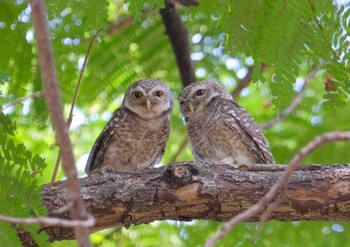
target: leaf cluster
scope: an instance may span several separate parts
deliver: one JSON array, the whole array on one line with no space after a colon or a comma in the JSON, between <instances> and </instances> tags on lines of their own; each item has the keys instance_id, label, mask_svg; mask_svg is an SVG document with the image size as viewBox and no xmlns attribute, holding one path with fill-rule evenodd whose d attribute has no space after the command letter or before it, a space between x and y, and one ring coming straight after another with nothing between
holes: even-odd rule
<instances>
[{"instance_id":1,"label":"leaf cluster","mask_svg":"<svg viewBox=\"0 0 350 247\"><path fill-rule=\"evenodd\" d=\"M28 217L41 216L46 214L46 209L42 205L40 193L42 187L38 185L35 176L41 174L46 165L45 161L37 155L33 155L23 144L15 142L12 138L16 132L16 127L9 117L0 112L0 202L0 212L5 215L19 217ZM18 238L14 227L4 223L0 223L0 231L8 234L0 234L1 243L7 246L14 246L18 245ZM43 234L37 234L38 226L23 226L22 229L30 232L37 243L43 245L46 241L46 236Z\"/></svg>"}]
</instances>

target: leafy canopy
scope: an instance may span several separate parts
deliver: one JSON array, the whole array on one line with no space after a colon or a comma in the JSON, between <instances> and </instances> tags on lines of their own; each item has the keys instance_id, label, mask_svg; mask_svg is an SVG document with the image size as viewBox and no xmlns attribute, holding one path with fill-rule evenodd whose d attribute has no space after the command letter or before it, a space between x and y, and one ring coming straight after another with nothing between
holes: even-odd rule
<instances>
[{"instance_id":1,"label":"leafy canopy","mask_svg":"<svg viewBox=\"0 0 350 247\"><path fill-rule=\"evenodd\" d=\"M217 1L199 1L199 7L178 7L189 33L192 55L196 69L196 75L199 80L210 78L220 80L230 90L234 89L250 68L254 68L250 86L242 91L238 100L260 123L271 119L288 106L302 86L310 72L316 69L317 73L307 87L303 101L292 114L271 129L264 132L270 143L271 149L278 163L287 163L299 149L316 135L337 129L347 130L350 122L349 93L349 3L341 4L336 1L292 0L221 0ZM120 106L126 87L135 80L143 78L156 78L166 81L175 94L179 94L182 88L174 57L158 11L164 5L164 1L155 0L139 1L99 0L61 1L46 1L57 72L60 84L60 93L67 114L90 38L101 28L105 30L94 46L85 72L74 115L71 136L75 154L81 171L90 148L114 110ZM2 214L26 217L45 214L45 210L40 207L40 184L49 182L57 154L57 149L52 147L55 141L45 102L42 98L29 98L19 103L15 100L42 90L36 47L28 3L22 0L12 1L0 1L0 46L0 105L5 106L0 116L0 205ZM92 238L95 244L101 246L111 246L116 242L124 246L153 246L162 242L174 246L194 246L200 244L217 229L219 223L197 221L189 224L165 222L133 227L129 230L112 230L94 234ZM345 236L350 226L346 223L289 223L269 222L257 242L257 246L296 245L295 240L300 238L313 240L304 242L308 246L318 246L324 243L331 247L350 242ZM307 158L306 163L337 163L348 162L349 143L328 144ZM172 129L171 136L163 162L168 163L173 160L187 134L176 103L171 121ZM240 224L222 243L248 246L256 224ZM19 245L14 229L7 224L0 223L0 240L11 246ZM192 159L188 145L174 160L180 161ZM44 237L35 235L36 226L29 226L29 230L38 242L45 246ZM68 242L52 244L66 246L75 244Z\"/></svg>"}]
</instances>

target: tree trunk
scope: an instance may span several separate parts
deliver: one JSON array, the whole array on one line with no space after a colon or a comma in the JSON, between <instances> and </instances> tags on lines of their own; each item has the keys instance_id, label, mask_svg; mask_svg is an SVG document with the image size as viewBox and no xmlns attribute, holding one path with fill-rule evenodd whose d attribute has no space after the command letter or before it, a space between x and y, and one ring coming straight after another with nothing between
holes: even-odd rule
<instances>
[{"instance_id":1,"label":"tree trunk","mask_svg":"<svg viewBox=\"0 0 350 247\"><path fill-rule=\"evenodd\" d=\"M285 166L281 165L242 165L238 168L226 165L198 164L191 162L176 163L166 167L147 169L131 173L109 173L93 172L90 177L81 178L80 181L84 203L89 213L96 217L96 226L90 229L93 232L111 227L122 226L127 227L133 224L143 224L158 220L163 220L167 219L185 221L189 221L193 219L204 219L220 221L225 221L254 204L264 195L283 173ZM272 214L270 218L281 221L308 220L339 221L350 221L350 165L302 165L293 175L286 188L285 196L281 204ZM57 210L67 205L67 195L65 187L65 180L51 185L45 185L42 192L43 202L47 208L50 216L69 218L69 211L58 214ZM75 238L72 229L56 227L47 227L46 229L52 241ZM249 219L253 221L258 221L259 217Z\"/></svg>"}]
</instances>

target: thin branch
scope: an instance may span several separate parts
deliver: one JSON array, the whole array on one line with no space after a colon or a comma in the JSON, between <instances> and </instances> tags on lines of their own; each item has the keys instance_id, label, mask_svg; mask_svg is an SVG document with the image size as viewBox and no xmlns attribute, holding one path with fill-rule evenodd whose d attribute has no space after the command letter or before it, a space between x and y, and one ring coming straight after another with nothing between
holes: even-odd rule
<instances>
[{"instance_id":1,"label":"thin branch","mask_svg":"<svg viewBox=\"0 0 350 247\"><path fill-rule=\"evenodd\" d=\"M319 71L320 67L316 67L313 71L311 71L307 77L306 77L303 85L301 89L296 95L289 106L281 113L274 119L271 120L265 123L259 125L259 128L263 130L264 129L268 129L272 127L279 122L284 119L287 115L291 114L300 103L301 102L304 95L304 92L307 86L314 77L318 71Z\"/></svg>"},{"instance_id":2,"label":"thin branch","mask_svg":"<svg viewBox=\"0 0 350 247\"><path fill-rule=\"evenodd\" d=\"M254 67L249 67L247 73L243 79L241 79L238 85L231 94L234 100L237 99L237 98L243 89L247 87L251 81L251 78L253 73ZM265 70L266 66L264 63L261 63L259 68L259 72L261 73Z\"/></svg>"},{"instance_id":3,"label":"thin branch","mask_svg":"<svg viewBox=\"0 0 350 247\"><path fill-rule=\"evenodd\" d=\"M82 79L83 73L84 73L87 61L90 55L92 46L97 37L97 35L104 29L99 29L93 37L89 44L87 52L85 56L83 64L78 81L73 98L69 114L68 118L66 122L67 127L68 131L70 127L72 122L73 116L74 107L76 102L77 97L80 87ZM55 182L57 174L61 159L61 150L60 150L56 160L56 162L53 174L51 181L51 183Z\"/></svg>"},{"instance_id":4,"label":"thin branch","mask_svg":"<svg viewBox=\"0 0 350 247\"><path fill-rule=\"evenodd\" d=\"M56 134L56 139L62 154L63 169L67 178L66 183L68 201L72 202L74 206L70 209L71 219L84 220L89 218L83 203L80 186L77 179L77 170L75 166L74 156L68 133L68 129L64 119L59 92L58 84L56 74L54 60L47 19L47 14L44 0L31 0L29 1L32 12L32 18L37 45L39 62L43 83L44 95ZM74 228L74 232L79 245L82 246L90 246L89 233L88 227L82 226L78 226Z\"/></svg>"},{"instance_id":5,"label":"thin branch","mask_svg":"<svg viewBox=\"0 0 350 247\"><path fill-rule=\"evenodd\" d=\"M189 47L188 34L186 28L182 22L179 14L175 6L175 4L169 1L165 1L165 8L160 10L164 25L165 25L166 33L169 37L176 59L177 65L180 73L183 86L184 87L188 85L193 82L197 81L195 74L194 66L192 61Z\"/></svg>"},{"instance_id":6,"label":"thin branch","mask_svg":"<svg viewBox=\"0 0 350 247\"><path fill-rule=\"evenodd\" d=\"M253 72L254 67L249 67L246 75L242 80L241 78L240 82L231 94L234 100L235 99L239 96L239 95L243 89L247 87L251 81L251 77Z\"/></svg>"},{"instance_id":7,"label":"thin branch","mask_svg":"<svg viewBox=\"0 0 350 247\"><path fill-rule=\"evenodd\" d=\"M3 215L0 215L0 220L8 223L15 224L40 224L44 226L58 226L67 228L82 227L91 227L95 225L95 218L90 215L89 214L86 220L69 220L58 218L43 217L29 218L23 218L11 217Z\"/></svg>"},{"instance_id":8,"label":"thin branch","mask_svg":"<svg viewBox=\"0 0 350 247\"><path fill-rule=\"evenodd\" d=\"M205 245L205 247L213 247L217 241L221 239L234 227L239 223L245 221L254 216L263 210L275 197L278 193L282 193L286 186L292 174L299 166L302 160L312 152L319 147L327 143L337 141L350 141L350 132L346 132L334 131L316 137L298 152L291 161L283 174L279 179L263 197L259 200L260 201L241 213L237 215L227 222L217 231L213 237L209 239ZM280 203L274 203L272 207L269 208L269 213L273 211L273 209L277 207Z\"/></svg>"},{"instance_id":9,"label":"thin branch","mask_svg":"<svg viewBox=\"0 0 350 247\"><path fill-rule=\"evenodd\" d=\"M113 21L107 29L106 33L108 34L106 35L112 35L113 33L122 31L129 26L129 25L134 23L134 19L132 16L124 15L117 15L117 16L116 20ZM148 9L142 12L142 19L146 19L149 15L153 14L156 12L152 9Z\"/></svg>"},{"instance_id":10,"label":"thin branch","mask_svg":"<svg viewBox=\"0 0 350 247\"><path fill-rule=\"evenodd\" d=\"M85 56L83 64L79 77L78 82L73 98L67 122L68 130L70 126L72 121L72 120L74 108L79 90L81 85L82 79L83 73L84 75L85 68L91 52L92 47L98 35L104 29L99 29L95 34L89 44L87 52Z\"/></svg>"},{"instance_id":11,"label":"thin branch","mask_svg":"<svg viewBox=\"0 0 350 247\"><path fill-rule=\"evenodd\" d=\"M279 197L281 198L275 199L277 200L273 202L268 205L264 213L259 217L260 219L256 232L253 238L252 239L253 242L257 242L256 241L260 233L263 228L264 223L267 221L273 212L275 208L275 204L276 206L276 207L282 202L282 198L283 196Z\"/></svg>"},{"instance_id":12,"label":"thin branch","mask_svg":"<svg viewBox=\"0 0 350 247\"><path fill-rule=\"evenodd\" d=\"M180 154L185 148L187 145L189 141L187 134L181 143L180 146L177 150L175 154L174 154L172 159L171 159L170 163L176 162L177 158Z\"/></svg>"},{"instance_id":13,"label":"thin branch","mask_svg":"<svg viewBox=\"0 0 350 247\"><path fill-rule=\"evenodd\" d=\"M6 104L2 107L2 110L4 110L9 107L12 106L13 106L22 102L28 99L38 98L43 96L43 93L39 91L34 93L33 93L29 95L15 99Z\"/></svg>"}]
</instances>

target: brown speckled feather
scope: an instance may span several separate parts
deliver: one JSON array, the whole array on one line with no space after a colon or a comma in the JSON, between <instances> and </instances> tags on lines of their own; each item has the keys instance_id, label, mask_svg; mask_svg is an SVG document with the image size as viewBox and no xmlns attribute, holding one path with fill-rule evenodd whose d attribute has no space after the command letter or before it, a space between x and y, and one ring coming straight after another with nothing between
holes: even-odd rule
<instances>
[{"instance_id":1,"label":"brown speckled feather","mask_svg":"<svg viewBox=\"0 0 350 247\"><path fill-rule=\"evenodd\" d=\"M111 119L96 140L92 148L84 171L88 174L97 169L103 169L117 171L130 171L144 167L152 166L159 163L164 153L169 136L170 130L170 125L169 121L172 108L172 102L173 98L172 94L165 84L159 81L149 79L136 82L130 86L126 92L122 107L115 111ZM136 91L137 97L135 96Z\"/></svg>"}]
</instances>

